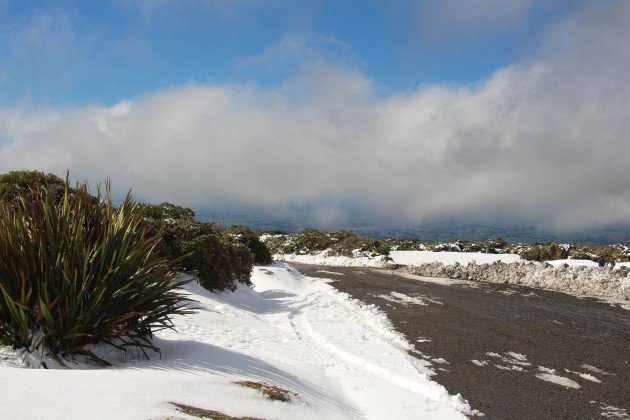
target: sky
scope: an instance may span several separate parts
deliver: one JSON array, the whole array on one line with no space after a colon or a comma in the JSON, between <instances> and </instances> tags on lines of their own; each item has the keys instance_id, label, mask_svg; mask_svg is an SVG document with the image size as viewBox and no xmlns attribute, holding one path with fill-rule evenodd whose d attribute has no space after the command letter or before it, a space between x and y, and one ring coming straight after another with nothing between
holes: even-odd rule
<instances>
[{"instance_id":1,"label":"sky","mask_svg":"<svg viewBox=\"0 0 630 420\"><path fill-rule=\"evenodd\" d=\"M131 188L138 199L153 202L169 201L199 209L236 209L279 217L299 217L320 226L341 226L362 219L405 225L444 217L493 224L525 224L563 233L630 222L630 140L630 1L495 0L387 1L173 0L66 2L0 0L0 170L37 169L95 183L109 177L118 195Z\"/></svg>"}]
</instances>

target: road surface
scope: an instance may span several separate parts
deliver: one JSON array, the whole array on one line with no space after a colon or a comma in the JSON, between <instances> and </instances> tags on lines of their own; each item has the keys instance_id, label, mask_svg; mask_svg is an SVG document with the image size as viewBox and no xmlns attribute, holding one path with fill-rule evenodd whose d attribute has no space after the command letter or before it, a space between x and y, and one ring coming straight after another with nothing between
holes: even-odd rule
<instances>
[{"instance_id":1,"label":"road surface","mask_svg":"<svg viewBox=\"0 0 630 420\"><path fill-rule=\"evenodd\" d=\"M518 418L523 419L561 418L570 419L605 418L630 418L630 311L591 299L583 299L556 292L511 285L440 280L415 277L408 278L380 269L312 266L292 263L303 275L332 279L331 285L366 303L378 305L388 316L395 328L406 336L418 351L414 356L430 360L436 372L434 379L454 394L461 393L471 405L492 419Z\"/></svg>"}]
</instances>

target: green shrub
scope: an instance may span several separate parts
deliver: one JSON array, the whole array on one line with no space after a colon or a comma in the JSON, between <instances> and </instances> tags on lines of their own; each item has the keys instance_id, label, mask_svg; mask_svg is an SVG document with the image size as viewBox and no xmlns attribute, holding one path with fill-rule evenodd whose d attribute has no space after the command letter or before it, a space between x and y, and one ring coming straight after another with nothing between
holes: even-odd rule
<instances>
[{"instance_id":1,"label":"green shrub","mask_svg":"<svg viewBox=\"0 0 630 420\"><path fill-rule=\"evenodd\" d=\"M502 252L509 244L501 238L494 238L479 242L470 243L469 241L457 241L462 244L462 252L478 252L494 254Z\"/></svg>"},{"instance_id":2,"label":"green shrub","mask_svg":"<svg viewBox=\"0 0 630 420\"><path fill-rule=\"evenodd\" d=\"M610 257L614 258L618 262L630 261L630 248L622 244L617 244L615 245L584 245L573 248L570 252L571 258L580 259L588 259L596 261L601 257L607 258Z\"/></svg>"},{"instance_id":3,"label":"green shrub","mask_svg":"<svg viewBox=\"0 0 630 420\"><path fill-rule=\"evenodd\" d=\"M353 256L353 251L358 251L366 254L381 255L387 256L391 249L390 241L381 241L366 237L361 236L351 231L347 231L321 232L315 229L308 228L297 234L278 235L269 237L265 240L265 244L273 253L292 254L315 254L330 249L333 255Z\"/></svg>"},{"instance_id":4,"label":"green shrub","mask_svg":"<svg viewBox=\"0 0 630 420\"><path fill-rule=\"evenodd\" d=\"M520 257L526 260L533 261L545 261L562 259L566 259L569 255L569 251L557 243L550 243L548 244L535 244L527 248L519 253Z\"/></svg>"},{"instance_id":5,"label":"green shrub","mask_svg":"<svg viewBox=\"0 0 630 420\"><path fill-rule=\"evenodd\" d=\"M401 251L412 251L423 250L427 249L427 242L419 239L408 239L400 237L395 237L381 241L392 250Z\"/></svg>"},{"instance_id":6,"label":"green shrub","mask_svg":"<svg viewBox=\"0 0 630 420\"><path fill-rule=\"evenodd\" d=\"M570 258L578 260L586 260L597 261L599 258L598 254L593 254L582 249L576 249L571 251L569 257ZM607 255L602 255L604 254L600 255L604 257L609 256Z\"/></svg>"},{"instance_id":7,"label":"green shrub","mask_svg":"<svg viewBox=\"0 0 630 420\"><path fill-rule=\"evenodd\" d=\"M180 252L185 256L181 263L184 268L196 270L201 285L208 290L236 290L236 282L251 284L250 277L253 264L253 256L244 245L231 243L219 234L210 233L196 237L182 243Z\"/></svg>"},{"instance_id":8,"label":"green shrub","mask_svg":"<svg viewBox=\"0 0 630 420\"><path fill-rule=\"evenodd\" d=\"M63 197L65 186L64 180L53 174L45 174L39 171L12 171L5 174L0 174L0 202L17 205L20 196L34 189L40 191L49 189L56 202Z\"/></svg>"},{"instance_id":9,"label":"green shrub","mask_svg":"<svg viewBox=\"0 0 630 420\"><path fill-rule=\"evenodd\" d=\"M195 217L195 213L192 209L179 206L167 202L157 205L144 203L138 204L138 207L144 216L150 219L159 220L171 219L176 220L193 220Z\"/></svg>"},{"instance_id":10,"label":"green shrub","mask_svg":"<svg viewBox=\"0 0 630 420\"><path fill-rule=\"evenodd\" d=\"M144 223L152 236L156 237L159 242L157 248L159 253L165 258L177 260L179 268L183 270L195 271L201 285L208 290L235 290L238 282L249 285L255 256L249 245L255 246L254 241L248 241L249 233L241 238L214 223L195 220L192 210L166 203L158 205L142 205L142 213L145 219Z\"/></svg>"},{"instance_id":11,"label":"green shrub","mask_svg":"<svg viewBox=\"0 0 630 420\"><path fill-rule=\"evenodd\" d=\"M236 281L247 285L251 285L251 275L254 262L254 255L247 246L239 243L232 243L229 249L230 257L231 262Z\"/></svg>"},{"instance_id":12,"label":"green shrub","mask_svg":"<svg viewBox=\"0 0 630 420\"><path fill-rule=\"evenodd\" d=\"M83 355L98 363L107 364L91 352L91 346L98 343L107 343L123 349L133 348L158 350L151 342L153 331L172 327L171 315L189 313L184 306L186 300L174 290L183 283L174 281L175 275L169 262L155 256L158 238L147 238L147 230L140 227L142 219L129 194L117 209L112 205L108 185L104 196L98 192L96 201L90 194L86 185L79 186L72 193L66 180L63 194L59 202L52 188L21 190L15 207L0 205L0 340L11 343L15 348L46 348L51 356L62 363L62 358Z\"/></svg>"},{"instance_id":13,"label":"green shrub","mask_svg":"<svg viewBox=\"0 0 630 420\"><path fill-rule=\"evenodd\" d=\"M260 240L258 235L250 229L244 226L234 225L227 230L233 236L235 241L244 245L250 250L253 255L253 260L255 264L259 264L266 265L272 263L272 256L266 245Z\"/></svg>"},{"instance_id":14,"label":"green shrub","mask_svg":"<svg viewBox=\"0 0 630 420\"><path fill-rule=\"evenodd\" d=\"M331 235L311 228L307 228L295 236L290 249L286 249L284 253L290 253L305 254L319 252L323 251L331 247L334 243L334 241L331 237Z\"/></svg>"}]
</instances>

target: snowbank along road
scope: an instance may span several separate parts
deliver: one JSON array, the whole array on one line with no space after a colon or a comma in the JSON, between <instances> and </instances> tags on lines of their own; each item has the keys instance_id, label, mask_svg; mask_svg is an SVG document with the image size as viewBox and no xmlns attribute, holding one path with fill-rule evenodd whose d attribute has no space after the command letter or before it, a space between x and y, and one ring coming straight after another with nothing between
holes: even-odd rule
<instances>
[{"instance_id":1,"label":"snowbank along road","mask_svg":"<svg viewBox=\"0 0 630 420\"><path fill-rule=\"evenodd\" d=\"M356 298L379 307L386 313L396 329L404 334L408 341L415 344L416 351L409 352L420 359L430 361L437 373L434 379L453 393L462 393L473 409L477 409L490 418L540 419L545 418L630 418L630 311L592 299L582 299L562 293L518 286L410 276L403 277L394 273L372 268L328 267L293 264L304 275L331 279L330 284Z\"/></svg>"}]
</instances>

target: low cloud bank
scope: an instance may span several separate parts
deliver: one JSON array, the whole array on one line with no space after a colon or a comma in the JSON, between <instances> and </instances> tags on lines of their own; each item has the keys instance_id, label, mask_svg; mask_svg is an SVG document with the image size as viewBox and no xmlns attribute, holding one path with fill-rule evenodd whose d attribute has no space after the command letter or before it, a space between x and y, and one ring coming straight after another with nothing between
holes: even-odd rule
<instances>
[{"instance_id":1,"label":"low cloud bank","mask_svg":"<svg viewBox=\"0 0 630 420\"><path fill-rule=\"evenodd\" d=\"M70 168L73 178L94 181L110 176L116 188L133 187L137 196L150 201L171 201L199 208L235 206L280 214L299 207L316 222L329 223L351 219L354 213L412 223L438 216L461 217L469 220L522 222L562 232L630 221L630 166L626 160L630 153L630 51L627 47L630 36L630 2L588 3L578 12L548 30L538 55L500 70L476 86L446 85L421 85L416 91L380 96L371 79L348 66L312 63L283 85L267 90L254 85L185 85L108 107L92 106L77 108L0 108L0 170L32 168L63 174Z\"/></svg>"}]
</instances>

